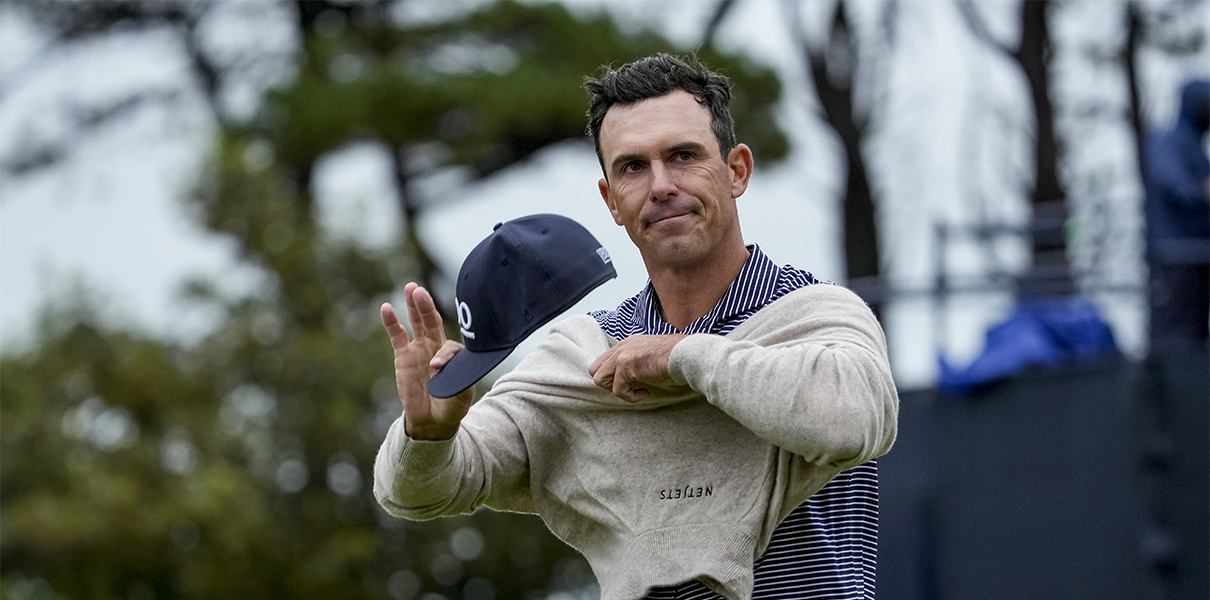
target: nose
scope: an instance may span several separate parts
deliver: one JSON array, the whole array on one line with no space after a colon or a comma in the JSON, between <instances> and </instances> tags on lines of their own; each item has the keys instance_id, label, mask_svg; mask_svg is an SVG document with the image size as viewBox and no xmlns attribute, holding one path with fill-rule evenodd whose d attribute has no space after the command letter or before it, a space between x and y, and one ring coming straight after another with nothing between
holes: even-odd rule
<instances>
[{"instance_id":1,"label":"nose","mask_svg":"<svg viewBox=\"0 0 1210 600\"><path fill-rule=\"evenodd\" d=\"M660 201L665 200L676 195L678 191L674 178L673 172L665 165L663 161L653 161L651 167L651 196L653 201Z\"/></svg>"}]
</instances>

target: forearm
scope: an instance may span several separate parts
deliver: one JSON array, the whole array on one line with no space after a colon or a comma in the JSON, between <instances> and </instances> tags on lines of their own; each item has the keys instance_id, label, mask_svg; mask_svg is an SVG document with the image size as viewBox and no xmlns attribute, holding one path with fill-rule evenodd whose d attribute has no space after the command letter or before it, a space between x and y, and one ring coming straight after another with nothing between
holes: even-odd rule
<instances>
[{"instance_id":1,"label":"forearm","mask_svg":"<svg viewBox=\"0 0 1210 600\"><path fill-rule=\"evenodd\" d=\"M848 468L876 457L888 451L896 435L898 401L880 329L872 315L863 315L861 311L845 310L838 315L812 319L809 324L798 323L793 338L766 344L707 335L691 335L675 347L669 368L674 378L690 386L757 435L782 448L799 455L814 464Z\"/></svg>"},{"instance_id":2,"label":"forearm","mask_svg":"<svg viewBox=\"0 0 1210 600\"><path fill-rule=\"evenodd\" d=\"M404 421L401 416L391 427L375 461L374 474L374 493L377 500L390 514L414 520L421 520L467 512L475 508L474 495L459 494L459 490L470 490L473 486L470 481L464 486L461 479L476 469L459 469L456 465L461 462L456 451L456 440L426 441L409 439L404 430Z\"/></svg>"},{"instance_id":3,"label":"forearm","mask_svg":"<svg viewBox=\"0 0 1210 600\"><path fill-rule=\"evenodd\" d=\"M476 406L453 438L441 441L413 440L406 435L402 416L393 424L376 458L374 472L374 495L389 514L414 520L422 520L467 513L484 504L523 511L528 497L526 479L527 461L524 443L515 430L508 427L510 419L496 419L497 406Z\"/></svg>"}]
</instances>

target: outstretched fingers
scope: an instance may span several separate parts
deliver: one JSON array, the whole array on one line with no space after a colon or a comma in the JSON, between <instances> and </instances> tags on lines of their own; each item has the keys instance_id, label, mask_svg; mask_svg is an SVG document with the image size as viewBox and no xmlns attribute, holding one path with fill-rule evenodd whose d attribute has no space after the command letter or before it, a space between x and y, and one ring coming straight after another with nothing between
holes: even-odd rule
<instances>
[{"instance_id":1,"label":"outstretched fingers","mask_svg":"<svg viewBox=\"0 0 1210 600\"><path fill-rule=\"evenodd\" d=\"M419 288L414 296L416 300L420 318L429 337L444 343L446 339L442 318L437 308L434 300L428 291L423 288Z\"/></svg>"},{"instance_id":2,"label":"outstretched fingers","mask_svg":"<svg viewBox=\"0 0 1210 600\"><path fill-rule=\"evenodd\" d=\"M405 306L406 306L409 320L412 326L412 335L416 338L423 336L422 322L419 318L417 304L414 295L417 290L421 288L415 283L409 282L404 289Z\"/></svg>"},{"instance_id":3,"label":"outstretched fingers","mask_svg":"<svg viewBox=\"0 0 1210 600\"><path fill-rule=\"evenodd\" d=\"M405 349L409 342L408 335L406 331L400 322L394 309L390 303L385 303L380 307L380 312L383 325L387 332L393 348L396 350Z\"/></svg>"},{"instance_id":4,"label":"outstretched fingers","mask_svg":"<svg viewBox=\"0 0 1210 600\"><path fill-rule=\"evenodd\" d=\"M423 338L436 341L438 345L443 344L446 340L441 316L430 293L424 288L410 282L405 288L405 296L409 313L409 319L413 328L414 338L419 339Z\"/></svg>"}]
</instances>

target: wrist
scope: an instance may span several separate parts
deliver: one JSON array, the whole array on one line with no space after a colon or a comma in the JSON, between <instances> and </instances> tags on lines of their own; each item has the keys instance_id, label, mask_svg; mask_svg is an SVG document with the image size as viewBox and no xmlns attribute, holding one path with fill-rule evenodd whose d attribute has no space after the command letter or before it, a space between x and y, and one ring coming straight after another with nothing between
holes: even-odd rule
<instances>
[{"instance_id":1,"label":"wrist","mask_svg":"<svg viewBox=\"0 0 1210 600\"><path fill-rule=\"evenodd\" d=\"M417 425L412 423L405 415L404 423L405 427L405 432L410 439L424 441L443 441L453 438L457 433L460 424L456 423L451 425L447 424L438 424L432 423L424 425Z\"/></svg>"}]
</instances>

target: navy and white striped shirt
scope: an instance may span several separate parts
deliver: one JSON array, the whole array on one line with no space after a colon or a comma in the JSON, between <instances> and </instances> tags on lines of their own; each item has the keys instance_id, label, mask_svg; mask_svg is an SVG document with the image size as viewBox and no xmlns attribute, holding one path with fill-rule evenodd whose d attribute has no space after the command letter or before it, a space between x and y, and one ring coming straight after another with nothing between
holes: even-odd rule
<instances>
[{"instance_id":1,"label":"navy and white striped shirt","mask_svg":"<svg viewBox=\"0 0 1210 600\"><path fill-rule=\"evenodd\" d=\"M794 599L870 599L874 597L878 518L878 489L876 460L841 473L790 514L774 531L765 553L755 562L753 600ZM800 287L823 283L808 272L787 265L779 268L754 244L748 247L751 255L738 276L712 311L679 332L661 317L659 301L651 284L613 310L590 312L604 331L618 340L641 334L707 333L725 335L769 303ZM672 586L654 588L647 598L651 600L701 600L722 598L696 580Z\"/></svg>"}]
</instances>

